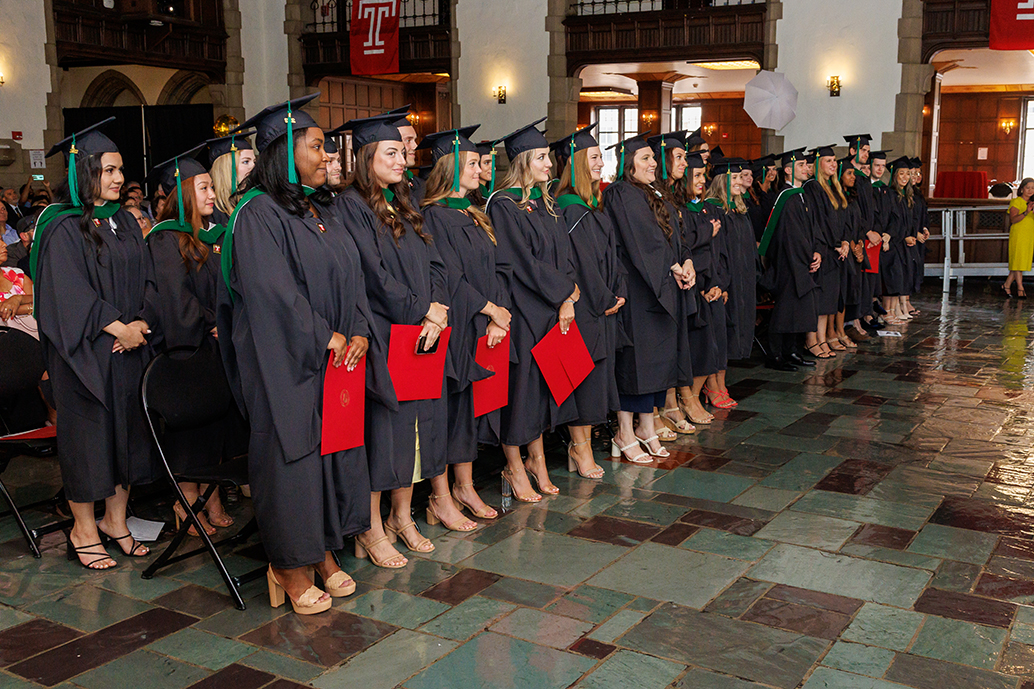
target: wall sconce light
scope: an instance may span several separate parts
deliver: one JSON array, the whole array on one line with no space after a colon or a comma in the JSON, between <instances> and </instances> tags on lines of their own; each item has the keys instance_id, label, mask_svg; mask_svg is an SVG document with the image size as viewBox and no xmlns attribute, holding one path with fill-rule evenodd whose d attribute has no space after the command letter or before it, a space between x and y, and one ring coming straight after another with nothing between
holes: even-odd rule
<instances>
[{"instance_id":1,"label":"wall sconce light","mask_svg":"<svg viewBox=\"0 0 1034 689\"><path fill-rule=\"evenodd\" d=\"M718 127L714 124L707 124L702 127L703 133L710 137L717 131Z\"/></svg>"},{"instance_id":2,"label":"wall sconce light","mask_svg":"<svg viewBox=\"0 0 1034 689\"><path fill-rule=\"evenodd\" d=\"M654 123L657 119L657 115L652 112L646 112L642 114L642 118L648 127L652 127Z\"/></svg>"},{"instance_id":3,"label":"wall sconce light","mask_svg":"<svg viewBox=\"0 0 1034 689\"><path fill-rule=\"evenodd\" d=\"M0 86L3 86L5 82L4 77L2 73L0 73Z\"/></svg>"},{"instance_id":4,"label":"wall sconce light","mask_svg":"<svg viewBox=\"0 0 1034 689\"><path fill-rule=\"evenodd\" d=\"M924 116L928 116L931 114L931 110L930 106L927 105L923 107L923 111L922 111Z\"/></svg>"},{"instance_id":5,"label":"wall sconce light","mask_svg":"<svg viewBox=\"0 0 1034 689\"><path fill-rule=\"evenodd\" d=\"M840 77L835 75L830 77L826 84L830 94L830 97L839 97L841 90L841 82Z\"/></svg>"},{"instance_id":6,"label":"wall sconce light","mask_svg":"<svg viewBox=\"0 0 1034 689\"><path fill-rule=\"evenodd\" d=\"M505 104L507 96L507 89L505 85L501 85L494 88L492 92L492 96L496 99L498 104Z\"/></svg>"},{"instance_id":7,"label":"wall sconce light","mask_svg":"<svg viewBox=\"0 0 1034 689\"><path fill-rule=\"evenodd\" d=\"M414 112L410 112L406 117L406 118L414 127L418 125L421 119L419 114Z\"/></svg>"},{"instance_id":8,"label":"wall sconce light","mask_svg":"<svg viewBox=\"0 0 1034 689\"><path fill-rule=\"evenodd\" d=\"M1016 121L1009 119L1011 120L1003 120L1000 125L1002 130L1004 131L1006 135L1010 135L1013 130L1016 126Z\"/></svg>"}]
</instances>

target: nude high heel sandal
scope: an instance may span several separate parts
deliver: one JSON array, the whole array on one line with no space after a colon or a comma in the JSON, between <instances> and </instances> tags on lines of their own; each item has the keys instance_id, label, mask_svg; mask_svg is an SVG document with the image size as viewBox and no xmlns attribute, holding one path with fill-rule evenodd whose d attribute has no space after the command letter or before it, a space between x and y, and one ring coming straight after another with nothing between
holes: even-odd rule
<instances>
[{"instance_id":1,"label":"nude high heel sandal","mask_svg":"<svg viewBox=\"0 0 1034 689\"><path fill-rule=\"evenodd\" d=\"M268 590L271 607L276 608L280 607L284 604L285 599L289 599L295 613L302 615L316 614L328 610L332 604L331 598L321 601L324 592L314 585L309 587L297 601L287 596L285 589L278 583L271 567L267 570L267 580Z\"/></svg>"}]
</instances>

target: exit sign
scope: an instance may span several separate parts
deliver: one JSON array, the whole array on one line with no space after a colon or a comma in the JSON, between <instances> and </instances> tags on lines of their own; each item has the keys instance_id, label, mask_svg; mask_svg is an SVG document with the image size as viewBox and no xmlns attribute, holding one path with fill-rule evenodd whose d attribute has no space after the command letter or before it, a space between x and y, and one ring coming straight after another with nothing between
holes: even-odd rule
<instances>
[{"instance_id":1,"label":"exit sign","mask_svg":"<svg viewBox=\"0 0 1034 689\"><path fill-rule=\"evenodd\" d=\"M21 141L23 138L23 133L20 131L12 131L12 133L11 138L16 141Z\"/></svg>"}]
</instances>

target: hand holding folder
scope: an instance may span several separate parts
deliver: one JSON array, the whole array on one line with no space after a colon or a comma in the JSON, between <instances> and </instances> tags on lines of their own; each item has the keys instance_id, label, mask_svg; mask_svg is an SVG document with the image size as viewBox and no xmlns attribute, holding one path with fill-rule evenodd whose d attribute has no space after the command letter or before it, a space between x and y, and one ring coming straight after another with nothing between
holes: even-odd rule
<instances>
[{"instance_id":1,"label":"hand holding folder","mask_svg":"<svg viewBox=\"0 0 1034 689\"><path fill-rule=\"evenodd\" d=\"M870 268L863 270L867 273L879 273L879 263L880 253L882 249L882 241L872 245L866 238L865 243L865 248L870 264Z\"/></svg>"},{"instance_id":2,"label":"hand holding folder","mask_svg":"<svg viewBox=\"0 0 1034 689\"><path fill-rule=\"evenodd\" d=\"M361 358L352 372L344 365L334 367L332 361L333 353L331 351L324 382L322 413L321 455L327 455L361 446L364 442L365 408L365 384L366 356Z\"/></svg>"},{"instance_id":3,"label":"hand holding folder","mask_svg":"<svg viewBox=\"0 0 1034 689\"><path fill-rule=\"evenodd\" d=\"M417 350L422 326L392 325L389 345L388 368L398 401L408 401L441 398L446 356L451 329L447 327L441 332L435 351L427 353Z\"/></svg>"},{"instance_id":4,"label":"hand holding folder","mask_svg":"<svg viewBox=\"0 0 1034 689\"><path fill-rule=\"evenodd\" d=\"M510 341L510 336L508 332L503 340L493 348L488 347L488 335L483 336L478 340L475 358L475 362L481 367L494 372L493 376L483 380L472 382L473 394L474 416L479 417L501 408L508 403L508 392Z\"/></svg>"},{"instance_id":5,"label":"hand holding folder","mask_svg":"<svg viewBox=\"0 0 1034 689\"><path fill-rule=\"evenodd\" d=\"M577 326L576 320L572 322L567 334L561 333L559 324L553 327L532 349L532 353L557 404L562 404L594 368L594 363Z\"/></svg>"}]
</instances>

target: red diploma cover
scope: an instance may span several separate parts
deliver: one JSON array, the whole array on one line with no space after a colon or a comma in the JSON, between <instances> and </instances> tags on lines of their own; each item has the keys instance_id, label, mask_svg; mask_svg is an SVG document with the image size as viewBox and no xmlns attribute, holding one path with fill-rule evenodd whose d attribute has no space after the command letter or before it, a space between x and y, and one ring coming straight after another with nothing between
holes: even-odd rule
<instances>
[{"instance_id":1,"label":"red diploma cover","mask_svg":"<svg viewBox=\"0 0 1034 689\"><path fill-rule=\"evenodd\" d=\"M349 371L344 363L335 369L332 362L333 353L331 351L324 382L322 414L321 455L327 455L361 446L364 442L365 404L365 382L366 356L361 358L353 371Z\"/></svg>"},{"instance_id":2,"label":"red diploma cover","mask_svg":"<svg viewBox=\"0 0 1034 689\"><path fill-rule=\"evenodd\" d=\"M553 327L532 349L532 353L557 404L562 404L582 381L587 377L594 367L594 363L575 322L573 320L566 335L561 333L559 324Z\"/></svg>"},{"instance_id":3,"label":"red diploma cover","mask_svg":"<svg viewBox=\"0 0 1034 689\"><path fill-rule=\"evenodd\" d=\"M441 332L435 353L416 353L417 343L423 326L392 325L389 346L388 360L387 364L398 401L408 401L441 398L446 355L451 328L447 327Z\"/></svg>"},{"instance_id":4,"label":"red diploma cover","mask_svg":"<svg viewBox=\"0 0 1034 689\"><path fill-rule=\"evenodd\" d=\"M879 263L880 253L882 250L882 242L872 245L866 238L865 243L865 248L870 264L870 268L863 271L867 273L879 273Z\"/></svg>"},{"instance_id":5,"label":"red diploma cover","mask_svg":"<svg viewBox=\"0 0 1034 689\"><path fill-rule=\"evenodd\" d=\"M508 403L508 392L510 337L508 332L503 340L493 348L488 348L488 335L479 338L476 349L475 362L480 366L495 374L487 379L473 382L473 400L475 417L479 417L501 408Z\"/></svg>"}]
</instances>

